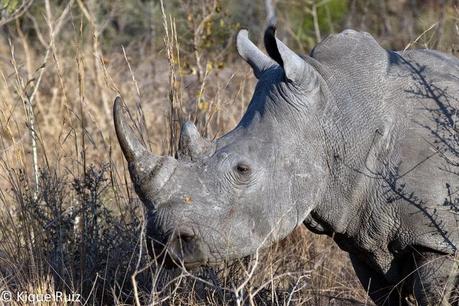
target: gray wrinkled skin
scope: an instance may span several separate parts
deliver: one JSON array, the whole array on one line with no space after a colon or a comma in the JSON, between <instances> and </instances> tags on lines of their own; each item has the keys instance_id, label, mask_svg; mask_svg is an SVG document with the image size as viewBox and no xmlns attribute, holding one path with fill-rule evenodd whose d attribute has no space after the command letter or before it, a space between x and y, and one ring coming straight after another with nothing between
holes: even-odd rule
<instances>
[{"instance_id":1,"label":"gray wrinkled skin","mask_svg":"<svg viewBox=\"0 0 459 306\"><path fill-rule=\"evenodd\" d=\"M274 37L274 28L268 28L265 34L266 55L250 42L244 30L239 33L237 43L239 53L251 66L258 81L252 100L238 126L222 137L212 142L203 139L191 123L186 123L182 129L179 158L154 156L143 147L125 121L120 99L114 102L115 125L120 143L127 160L136 192L150 211L148 234L152 242L151 254L157 255L167 248L168 258L190 266L243 257L287 236L295 227L303 223L313 232L332 236L341 248L349 253L358 277L378 305L405 305L407 295L413 295L420 305L446 303L456 298L457 266L454 260L458 241L457 214L459 179L458 129L455 125L459 114L459 59L433 50L386 51L368 34L348 30L324 39L307 57L301 58Z\"/></svg>"}]
</instances>

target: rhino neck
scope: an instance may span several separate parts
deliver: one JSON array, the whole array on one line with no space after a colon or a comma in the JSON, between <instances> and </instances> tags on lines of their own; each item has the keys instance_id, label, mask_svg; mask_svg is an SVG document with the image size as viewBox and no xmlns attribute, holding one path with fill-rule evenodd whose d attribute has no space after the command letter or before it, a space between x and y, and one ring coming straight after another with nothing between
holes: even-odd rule
<instances>
[{"instance_id":1,"label":"rhino neck","mask_svg":"<svg viewBox=\"0 0 459 306\"><path fill-rule=\"evenodd\" d=\"M344 94L341 87L329 85L329 102L324 110L328 124L324 124L326 155L329 174L326 189L322 198L305 221L305 225L314 232L330 235L341 234L348 236L358 235L364 215L372 209L373 196L379 192L378 182L374 178L384 165L392 159L393 149L393 137L392 132L394 124L393 119L390 115L393 111L389 104L384 104L385 98L384 89L373 91L370 96L357 88L351 94ZM331 83L336 82L327 78L328 73L324 70L321 74L325 75L324 79Z\"/></svg>"}]
</instances>

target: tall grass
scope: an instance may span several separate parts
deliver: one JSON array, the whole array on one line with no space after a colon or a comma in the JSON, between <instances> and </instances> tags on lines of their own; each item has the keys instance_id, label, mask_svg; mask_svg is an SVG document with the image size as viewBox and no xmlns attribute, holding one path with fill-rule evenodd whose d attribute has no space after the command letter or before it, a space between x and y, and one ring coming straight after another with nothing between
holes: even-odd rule
<instances>
[{"instance_id":1,"label":"tall grass","mask_svg":"<svg viewBox=\"0 0 459 306\"><path fill-rule=\"evenodd\" d=\"M371 304L360 286L345 254L328 238L313 236L301 227L283 241L251 258L195 271L164 271L159 263L146 256L144 239L145 211L133 191L127 170L113 130L111 107L114 96L121 95L129 106L134 124L150 149L157 154L172 154L176 152L179 127L184 120L193 120L203 134L212 139L222 134L235 125L243 113L255 82L248 68L234 56L233 36L238 25L225 17L225 9L217 0L201 0L182 4L191 14L174 14L173 6L151 3L115 1L110 5L96 1L72 0L60 3L45 0L24 2L5 24L0 39L0 291L39 293L60 291L80 294L82 304L254 304L318 305ZM284 20L289 33L294 33L288 22ZM297 36L291 35L292 41L301 41Z\"/></svg>"}]
</instances>

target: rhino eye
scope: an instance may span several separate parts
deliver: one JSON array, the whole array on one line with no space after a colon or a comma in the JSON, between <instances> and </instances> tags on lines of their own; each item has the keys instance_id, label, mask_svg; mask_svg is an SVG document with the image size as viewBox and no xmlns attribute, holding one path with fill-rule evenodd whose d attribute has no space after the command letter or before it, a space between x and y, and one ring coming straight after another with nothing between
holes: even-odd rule
<instances>
[{"instance_id":1,"label":"rhino eye","mask_svg":"<svg viewBox=\"0 0 459 306\"><path fill-rule=\"evenodd\" d=\"M237 164L236 168L237 172L243 175L247 175L250 174L251 170L250 166L247 166L249 165L242 163L238 163L240 164Z\"/></svg>"}]
</instances>

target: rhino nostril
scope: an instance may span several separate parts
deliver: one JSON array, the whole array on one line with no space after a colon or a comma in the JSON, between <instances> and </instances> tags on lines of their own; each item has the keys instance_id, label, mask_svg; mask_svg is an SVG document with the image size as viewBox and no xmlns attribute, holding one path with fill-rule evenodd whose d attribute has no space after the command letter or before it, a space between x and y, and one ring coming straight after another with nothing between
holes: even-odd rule
<instances>
[{"instance_id":1,"label":"rhino nostril","mask_svg":"<svg viewBox=\"0 0 459 306\"><path fill-rule=\"evenodd\" d=\"M194 231L190 228L181 228L176 230L173 240L175 240L175 243L179 245L181 249L182 248L186 246L189 246L191 242L195 239L195 235Z\"/></svg>"},{"instance_id":2,"label":"rhino nostril","mask_svg":"<svg viewBox=\"0 0 459 306\"><path fill-rule=\"evenodd\" d=\"M194 234L186 233L178 233L177 238L180 242L187 243L191 242L194 238Z\"/></svg>"}]
</instances>

